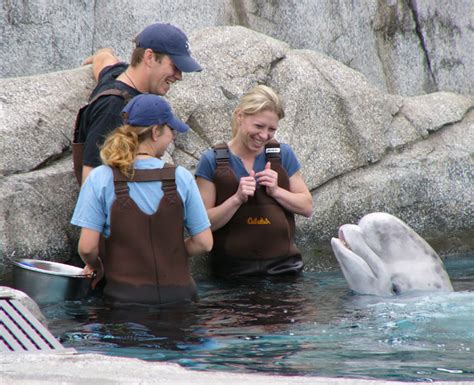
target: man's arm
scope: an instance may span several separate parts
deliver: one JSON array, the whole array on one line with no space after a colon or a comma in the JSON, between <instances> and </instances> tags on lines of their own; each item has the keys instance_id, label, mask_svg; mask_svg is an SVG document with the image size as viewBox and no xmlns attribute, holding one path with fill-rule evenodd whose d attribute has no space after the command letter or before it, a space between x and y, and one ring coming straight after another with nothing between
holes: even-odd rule
<instances>
[{"instance_id":1,"label":"man's arm","mask_svg":"<svg viewBox=\"0 0 474 385\"><path fill-rule=\"evenodd\" d=\"M83 61L82 65L92 64L92 69L95 80L98 81L100 73L106 67L118 63L119 59L115 56L111 48L103 48L96 51L96 53L90 56Z\"/></svg>"}]
</instances>

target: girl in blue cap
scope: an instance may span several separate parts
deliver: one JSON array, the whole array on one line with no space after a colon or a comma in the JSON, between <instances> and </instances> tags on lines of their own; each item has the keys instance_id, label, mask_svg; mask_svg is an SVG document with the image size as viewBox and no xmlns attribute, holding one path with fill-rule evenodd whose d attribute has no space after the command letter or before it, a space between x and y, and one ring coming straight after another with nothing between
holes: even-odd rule
<instances>
[{"instance_id":1,"label":"girl in blue cap","mask_svg":"<svg viewBox=\"0 0 474 385\"><path fill-rule=\"evenodd\" d=\"M169 105L161 96L142 94L132 99L123 110L124 124L108 135L99 153L104 165L95 168L87 178L81 190L71 223L81 227L78 251L85 264L84 274L90 274L95 271L97 275L93 282L93 288L105 275L106 281L104 292L106 298L122 303L136 303L161 305L192 301L197 299L196 288L190 272L188 260L190 256L209 251L212 246L212 235L208 218L193 176L187 169L166 164L161 158L177 132L185 132L190 128L174 116ZM105 238L105 252L99 258L99 246L101 235ZM191 235L184 239L184 229Z\"/></svg>"}]
</instances>

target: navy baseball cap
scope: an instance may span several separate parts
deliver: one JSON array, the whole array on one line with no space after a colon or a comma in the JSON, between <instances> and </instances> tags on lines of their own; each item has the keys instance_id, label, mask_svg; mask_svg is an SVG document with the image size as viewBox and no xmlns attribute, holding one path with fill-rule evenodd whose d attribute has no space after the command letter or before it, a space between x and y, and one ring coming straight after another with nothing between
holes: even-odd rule
<instances>
[{"instance_id":1,"label":"navy baseball cap","mask_svg":"<svg viewBox=\"0 0 474 385\"><path fill-rule=\"evenodd\" d=\"M202 67L196 60L192 58L187 37L180 29L170 24L155 23L148 26L136 37L136 46L145 49L152 49L154 52L166 54L170 56L175 66L182 72L192 72L201 71Z\"/></svg>"},{"instance_id":2,"label":"navy baseball cap","mask_svg":"<svg viewBox=\"0 0 474 385\"><path fill-rule=\"evenodd\" d=\"M169 103L165 99L160 96L152 94L140 94L127 103L122 112L123 123L135 126L145 127L155 125L167 125L174 130L183 133L189 130L189 126L174 116Z\"/></svg>"}]
</instances>

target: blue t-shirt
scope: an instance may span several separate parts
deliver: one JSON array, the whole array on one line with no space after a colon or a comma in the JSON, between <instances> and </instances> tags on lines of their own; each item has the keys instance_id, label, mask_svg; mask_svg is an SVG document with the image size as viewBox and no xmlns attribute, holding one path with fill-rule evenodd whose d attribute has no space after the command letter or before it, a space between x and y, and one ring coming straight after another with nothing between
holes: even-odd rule
<instances>
[{"instance_id":1,"label":"blue t-shirt","mask_svg":"<svg viewBox=\"0 0 474 385\"><path fill-rule=\"evenodd\" d=\"M108 166L102 165L92 170L81 189L71 222L72 224L100 232L107 238L110 234L110 212L112 204L116 198L114 188L112 169ZM183 202L184 212L184 224L190 235L195 235L210 227L210 223L193 175L186 169L178 166L176 170L176 180L177 190ZM136 182L128 183L130 196L142 211L149 215L155 213L163 195L160 180L151 182ZM164 161L156 158L149 159L136 160L133 166L137 169L152 169L164 167Z\"/></svg>"},{"instance_id":2,"label":"blue t-shirt","mask_svg":"<svg viewBox=\"0 0 474 385\"><path fill-rule=\"evenodd\" d=\"M195 176L208 180L213 182L216 165L215 154L213 149L210 149L203 153L196 169ZM289 145L280 142L280 149L281 163L283 167L287 172L289 177L295 174L299 170L301 166L293 151ZM229 164L239 180L242 177L249 175L241 159L229 150L230 155ZM253 168L256 173L265 169L266 159L265 151L263 151L256 157Z\"/></svg>"}]
</instances>

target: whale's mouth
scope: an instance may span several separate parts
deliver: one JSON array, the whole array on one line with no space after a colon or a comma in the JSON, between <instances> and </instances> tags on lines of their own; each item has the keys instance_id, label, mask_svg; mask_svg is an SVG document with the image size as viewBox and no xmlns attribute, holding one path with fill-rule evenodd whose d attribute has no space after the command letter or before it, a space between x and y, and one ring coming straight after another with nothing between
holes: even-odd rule
<instances>
[{"instance_id":1,"label":"whale's mouth","mask_svg":"<svg viewBox=\"0 0 474 385\"><path fill-rule=\"evenodd\" d=\"M338 238L343 246L348 249L352 251L351 247L350 246L347 242L344 236L344 234L342 228L340 228L338 232Z\"/></svg>"}]
</instances>

